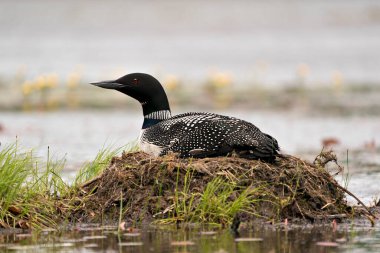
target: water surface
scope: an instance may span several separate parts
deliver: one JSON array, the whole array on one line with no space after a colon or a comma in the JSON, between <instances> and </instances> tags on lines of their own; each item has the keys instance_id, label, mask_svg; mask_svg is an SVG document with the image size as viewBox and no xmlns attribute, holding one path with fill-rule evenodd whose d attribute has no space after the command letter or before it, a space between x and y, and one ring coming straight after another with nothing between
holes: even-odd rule
<instances>
[{"instance_id":1,"label":"water surface","mask_svg":"<svg viewBox=\"0 0 380 253\"><path fill-rule=\"evenodd\" d=\"M284 252L300 253L307 252L313 253L328 252L350 252L354 253L365 252L378 252L380 248L380 226L371 227L369 223L363 220L345 224L331 225L310 225L298 226L279 224L275 226L249 225L249 228L242 228L237 235L228 229L189 228L185 229L148 227L131 231L125 231L117 232L117 228L109 226L103 227L99 225L76 227L75 231L65 232L42 232L38 234L14 234L0 235L0 252L58 252L204 252L221 253L254 252L261 253Z\"/></svg>"},{"instance_id":2,"label":"water surface","mask_svg":"<svg viewBox=\"0 0 380 253\"><path fill-rule=\"evenodd\" d=\"M219 70L231 73L236 81L257 81L267 84L282 84L294 81L298 66L303 63L308 64L307 80L314 84L330 82L334 73L341 73L346 82L380 82L378 67L380 63L380 2L371 0L323 1L194 1L104 1L48 1L44 0L24 1L2 0L0 4L0 76L11 77L22 68L29 79L44 73L52 72L64 77L74 71L81 71L87 80L102 80L135 71L153 73L157 75L169 73L191 80L204 80L211 70Z\"/></svg>"}]
</instances>

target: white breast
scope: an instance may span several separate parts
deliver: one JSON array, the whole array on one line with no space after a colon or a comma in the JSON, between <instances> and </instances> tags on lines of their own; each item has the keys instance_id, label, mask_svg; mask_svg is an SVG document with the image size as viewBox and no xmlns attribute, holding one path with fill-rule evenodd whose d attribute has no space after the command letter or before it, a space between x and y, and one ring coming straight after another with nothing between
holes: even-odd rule
<instances>
[{"instance_id":1,"label":"white breast","mask_svg":"<svg viewBox=\"0 0 380 253\"><path fill-rule=\"evenodd\" d=\"M138 141L138 143L140 150L153 156L158 157L163 149L163 147L147 142L144 139L144 131L146 130L141 130L140 135Z\"/></svg>"}]
</instances>

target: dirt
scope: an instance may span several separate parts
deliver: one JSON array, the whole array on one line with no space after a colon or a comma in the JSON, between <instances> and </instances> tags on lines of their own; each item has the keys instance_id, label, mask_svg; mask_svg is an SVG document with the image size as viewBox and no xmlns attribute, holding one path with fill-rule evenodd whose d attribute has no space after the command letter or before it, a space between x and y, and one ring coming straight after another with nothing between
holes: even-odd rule
<instances>
[{"instance_id":1,"label":"dirt","mask_svg":"<svg viewBox=\"0 0 380 253\"><path fill-rule=\"evenodd\" d=\"M278 157L274 163L268 163L257 160L250 160L233 156L197 159L181 159L173 155L154 158L142 152L123 153L121 157L114 157L109 166L100 176L82 185L79 192L76 210L71 217L72 220L83 222L118 222L121 204L123 208L122 219L132 222L143 222L175 216L175 211L167 212L168 208L173 205L176 194L188 184L190 192L197 196L201 195L209 182L218 177L236 186L235 196L229 196L232 200L248 187L257 187L262 190L255 192L255 197L258 201L252 204L252 209L255 214L243 212L239 216L246 220L261 218L267 220L299 219L313 221L332 218L337 219L349 217L354 214L354 208L348 205L345 197L347 192L336 181L326 167L328 163L335 162L335 171L340 171L340 167L336 162L336 157L332 152L321 153L313 163L291 156ZM189 180L189 170L192 175ZM200 200L195 199L194 203Z\"/></svg>"}]
</instances>

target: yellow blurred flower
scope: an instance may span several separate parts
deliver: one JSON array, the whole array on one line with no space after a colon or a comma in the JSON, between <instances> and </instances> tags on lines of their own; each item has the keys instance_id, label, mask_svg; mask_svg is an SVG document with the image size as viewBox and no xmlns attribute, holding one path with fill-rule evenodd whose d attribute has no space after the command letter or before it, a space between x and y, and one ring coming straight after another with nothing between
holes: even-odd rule
<instances>
[{"instance_id":1,"label":"yellow blurred flower","mask_svg":"<svg viewBox=\"0 0 380 253\"><path fill-rule=\"evenodd\" d=\"M58 75L56 74L50 74L46 76L45 77L45 88L53 88L57 86L58 82Z\"/></svg>"},{"instance_id":2,"label":"yellow blurred flower","mask_svg":"<svg viewBox=\"0 0 380 253\"><path fill-rule=\"evenodd\" d=\"M332 73L331 78L332 84L335 88L340 89L343 85L344 80L342 72L338 71L339 70L334 70Z\"/></svg>"},{"instance_id":3,"label":"yellow blurred flower","mask_svg":"<svg viewBox=\"0 0 380 253\"><path fill-rule=\"evenodd\" d=\"M302 63L297 66L297 75L302 78L305 78L310 75L310 69L309 65L305 64L306 63Z\"/></svg>"},{"instance_id":4,"label":"yellow blurred flower","mask_svg":"<svg viewBox=\"0 0 380 253\"><path fill-rule=\"evenodd\" d=\"M165 78L163 83L165 88L169 91L172 91L178 88L180 82L178 78L176 77L178 76L172 75L167 75Z\"/></svg>"},{"instance_id":5,"label":"yellow blurred flower","mask_svg":"<svg viewBox=\"0 0 380 253\"><path fill-rule=\"evenodd\" d=\"M28 96L33 90L33 84L31 82L27 81L25 81L22 85L22 92L24 96Z\"/></svg>"},{"instance_id":6,"label":"yellow blurred flower","mask_svg":"<svg viewBox=\"0 0 380 253\"><path fill-rule=\"evenodd\" d=\"M41 76L37 77L35 81L34 80L33 85L36 90L40 90L44 88L45 86L45 76Z\"/></svg>"},{"instance_id":7,"label":"yellow blurred flower","mask_svg":"<svg viewBox=\"0 0 380 253\"><path fill-rule=\"evenodd\" d=\"M232 84L232 77L230 74L221 72L215 72L211 74L210 79L211 84L217 88L221 88L229 86Z\"/></svg>"},{"instance_id":8,"label":"yellow blurred flower","mask_svg":"<svg viewBox=\"0 0 380 253\"><path fill-rule=\"evenodd\" d=\"M79 85L81 77L81 74L79 73L73 72L75 73L71 73L68 77L66 85L70 88L72 89L73 88L77 87Z\"/></svg>"},{"instance_id":9,"label":"yellow blurred flower","mask_svg":"<svg viewBox=\"0 0 380 253\"><path fill-rule=\"evenodd\" d=\"M51 74L47 75L42 75L37 77L33 84L33 85L36 90L40 90L52 88L56 87L58 83L58 76L55 74Z\"/></svg>"}]
</instances>

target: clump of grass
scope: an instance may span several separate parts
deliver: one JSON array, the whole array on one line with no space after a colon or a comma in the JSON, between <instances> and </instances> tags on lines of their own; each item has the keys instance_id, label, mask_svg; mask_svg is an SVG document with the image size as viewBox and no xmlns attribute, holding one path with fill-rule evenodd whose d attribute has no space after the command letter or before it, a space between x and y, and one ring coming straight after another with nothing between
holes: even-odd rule
<instances>
[{"instance_id":1,"label":"clump of grass","mask_svg":"<svg viewBox=\"0 0 380 253\"><path fill-rule=\"evenodd\" d=\"M111 148L113 147L108 146L107 147L103 147L97 154L94 160L90 162L85 163L81 169L79 171L76 176L74 181L74 185L80 185L97 176L107 167L113 157L117 155L122 149L122 147L114 149Z\"/></svg>"},{"instance_id":2,"label":"clump of grass","mask_svg":"<svg viewBox=\"0 0 380 253\"><path fill-rule=\"evenodd\" d=\"M21 154L17 152L17 145L13 144L5 147L0 150L0 217L0 224L5 221L3 219L8 217L10 206L15 202L19 195L19 190L28 177L33 166L33 161L31 153L21 153Z\"/></svg>"},{"instance_id":3,"label":"clump of grass","mask_svg":"<svg viewBox=\"0 0 380 253\"><path fill-rule=\"evenodd\" d=\"M64 165L64 159L58 160L53 160L50 156L50 152L48 149L48 158L45 164L34 156L32 151L22 151L16 143L6 146L0 150L0 227L6 227L37 228L47 226L54 226L55 222L53 218L60 207L56 205L56 200L68 192L69 187L62 179L59 174Z\"/></svg>"},{"instance_id":4,"label":"clump of grass","mask_svg":"<svg viewBox=\"0 0 380 253\"><path fill-rule=\"evenodd\" d=\"M73 184L71 185L65 182L61 176L61 172L65 164L65 159L56 159L52 158L49 147L46 161L42 161L37 157L34 156L32 151L24 151L18 147L17 143L0 148L0 227L40 228L45 227L55 227L57 223L69 219L70 213L77 209L76 205L83 200L77 198L78 185L97 176L109 163L112 157L118 153L121 148L115 149L108 147L101 149L93 161L85 164L80 170Z\"/></svg>"},{"instance_id":5,"label":"clump of grass","mask_svg":"<svg viewBox=\"0 0 380 253\"><path fill-rule=\"evenodd\" d=\"M226 181L219 177L217 177L207 184L206 188L202 195L200 202L194 213L195 214L192 220L204 222L210 222L220 224L230 224L235 216L236 215L241 212L255 214L253 207L255 203L260 201L256 193L261 191L261 187L239 187L232 183Z\"/></svg>"},{"instance_id":6,"label":"clump of grass","mask_svg":"<svg viewBox=\"0 0 380 253\"><path fill-rule=\"evenodd\" d=\"M185 182L182 190L178 190L178 183L176 186L174 201L172 208L172 216L158 221L160 223L188 222L193 223L206 223L216 225L225 225L230 224L235 216L240 213L246 213L259 216L254 209L255 203L260 201L257 193L262 193L262 186L256 186L242 187L233 182L229 182L218 176L213 179L206 186L203 192L191 192L189 183L191 180L194 170L190 169L185 176Z\"/></svg>"}]
</instances>

